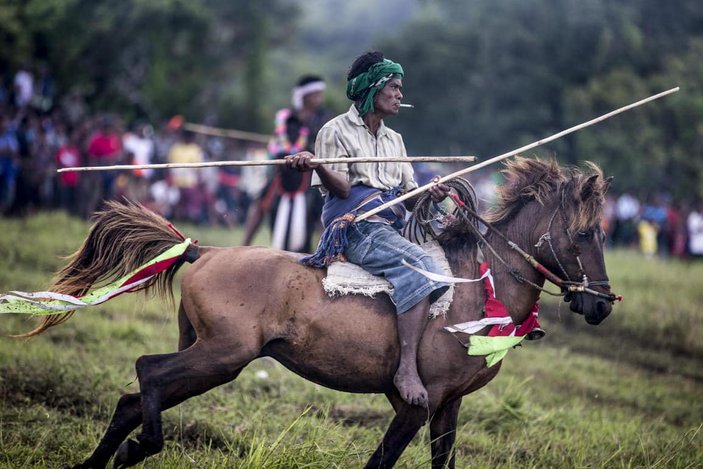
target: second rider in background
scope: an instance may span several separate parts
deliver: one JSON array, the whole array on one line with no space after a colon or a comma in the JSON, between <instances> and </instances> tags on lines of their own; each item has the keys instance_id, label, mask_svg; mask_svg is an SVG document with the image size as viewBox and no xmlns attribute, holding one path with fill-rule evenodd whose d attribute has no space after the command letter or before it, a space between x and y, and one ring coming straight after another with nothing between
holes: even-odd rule
<instances>
[{"instance_id":1,"label":"second rider in background","mask_svg":"<svg viewBox=\"0 0 703 469\"><path fill-rule=\"evenodd\" d=\"M295 252L310 252L312 234L319 221L322 204L322 198L316 190L310 188L310 173L301 172L278 165L259 198L253 202L247 214L243 244L250 245L263 219L267 214L271 214L272 247ZM275 117L275 128L268 148L269 158L280 158L303 151L314 152L315 139L320 128L332 116L323 108L325 84L321 77L310 75L302 77L292 92L292 107L279 110Z\"/></svg>"}]
</instances>

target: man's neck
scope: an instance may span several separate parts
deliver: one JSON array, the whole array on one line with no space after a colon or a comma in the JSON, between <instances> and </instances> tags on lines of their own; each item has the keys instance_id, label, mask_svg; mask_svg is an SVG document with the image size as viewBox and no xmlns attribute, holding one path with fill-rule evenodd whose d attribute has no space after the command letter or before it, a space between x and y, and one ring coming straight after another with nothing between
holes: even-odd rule
<instances>
[{"instance_id":1,"label":"man's neck","mask_svg":"<svg viewBox=\"0 0 703 469\"><path fill-rule=\"evenodd\" d=\"M298 119L302 122L307 124L312 118L316 112L315 109L302 107L297 113Z\"/></svg>"},{"instance_id":2,"label":"man's neck","mask_svg":"<svg viewBox=\"0 0 703 469\"><path fill-rule=\"evenodd\" d=\"M380 127L383 120L382 116L374 112L370 112L364 115L362 119L372 134L376 135L378 130Z\"/></svg>"}]
</instances>

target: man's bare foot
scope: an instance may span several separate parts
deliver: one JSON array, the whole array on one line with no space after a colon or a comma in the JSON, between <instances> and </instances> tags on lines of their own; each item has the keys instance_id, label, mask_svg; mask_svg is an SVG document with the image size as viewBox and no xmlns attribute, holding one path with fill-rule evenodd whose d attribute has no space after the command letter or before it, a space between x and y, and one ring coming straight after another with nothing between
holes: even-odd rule
<instances>
[{"instance_id":1,"label":"man's bare foot","mask_svg":"<svg viewBox=\"0 0 703 469\"><path fill-rule=\"evenodd\" d=\"M399 368L394 377L394 384L398 390L403 400L410 404L427 408L428 406L428 396L427 391L416 371L404 370Z\"/></svg>"}]
</instances>

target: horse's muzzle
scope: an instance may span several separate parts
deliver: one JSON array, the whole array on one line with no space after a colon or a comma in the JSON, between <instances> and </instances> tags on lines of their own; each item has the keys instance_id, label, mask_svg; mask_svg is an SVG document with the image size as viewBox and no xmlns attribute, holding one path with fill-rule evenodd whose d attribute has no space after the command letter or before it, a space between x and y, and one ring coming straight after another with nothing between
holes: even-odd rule
<instances>
[{"instance_id":1,"label":"horse's muzzle","mask_svg":"<svg viewBox=\"0 0 703 469\"><path fill-rule=\"evenodd\" d=\"M598 325L612 312L612 303L606 299L602 298L586 293L578 293L571 293L565 297L565 301L570 301L570 309L579 314L583 314L587 323L593 325Z\"/></svg>"}]
</instances>

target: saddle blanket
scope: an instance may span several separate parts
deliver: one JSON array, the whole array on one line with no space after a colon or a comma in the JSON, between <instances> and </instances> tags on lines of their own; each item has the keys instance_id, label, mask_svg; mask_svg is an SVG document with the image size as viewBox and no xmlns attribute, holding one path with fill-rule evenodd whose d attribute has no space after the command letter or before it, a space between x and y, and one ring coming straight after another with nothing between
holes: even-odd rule
<instances>
[{"instance_id":1,"label":"saddle blanket","mask_svg":"<svg viewBox=\"0 0 703 469\"><path fill-rule=\"evenodd\" d=\"M325 292L331 297L341 296L351 294L359 294L373 298L378 293L392 294L394 288L385 278L371 274L358 265L347 262L336 261L330 264L327 271L327 275L322 281ZM436 241L432 240L420 246L433 258L443 275L452 276L452 272L443 249ZM430 317L445 316L452 302L454 290L454 285L450 284L449 289L436 301L430 307Z\"/></svg>"}]
</instances>

